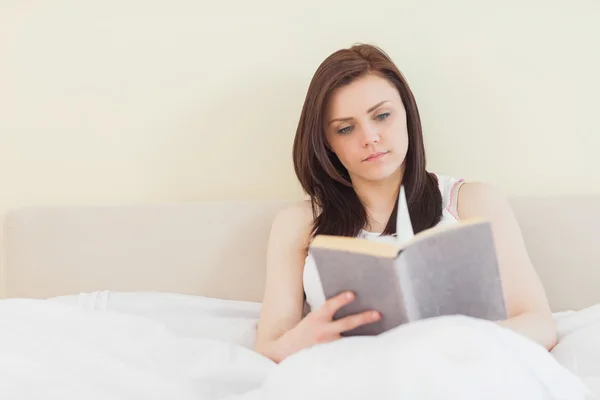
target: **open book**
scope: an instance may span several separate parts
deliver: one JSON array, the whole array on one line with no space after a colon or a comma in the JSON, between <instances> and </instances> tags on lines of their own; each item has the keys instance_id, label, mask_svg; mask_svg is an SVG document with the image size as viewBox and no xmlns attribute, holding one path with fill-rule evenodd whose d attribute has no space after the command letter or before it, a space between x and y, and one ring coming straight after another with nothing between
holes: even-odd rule
<instances>
[{"instance_id":1,"label":"open book","mask_svg":"<svg viewBox=\"0 0 600 400\"><path fill-rule=\"evenodd\" d=\"M462 315L489 320L501 320L507 318L495 246L490 223L481 219L463 220L451 225L439 225L415 234L413 232L404 191L401 186L398 202L397 223L397 236L395 242L381 242L360 238L317 235L310 245L309 250L314 259L326 300L346 290L355 292L355 300L337 312L334 320L369 309L379 311L382 317L379 321L361 326L345 333L345 336L378 334L404 323L426 318L445 315Z\"/></svg>"}]
</instances>

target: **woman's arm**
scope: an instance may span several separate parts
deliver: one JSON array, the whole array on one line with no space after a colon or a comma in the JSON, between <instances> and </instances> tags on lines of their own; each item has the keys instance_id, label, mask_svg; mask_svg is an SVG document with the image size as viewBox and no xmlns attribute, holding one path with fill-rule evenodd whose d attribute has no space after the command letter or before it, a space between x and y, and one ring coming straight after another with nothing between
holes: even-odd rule
<instances>
[{"instance_id":1,"label":"woman's arm","mask_svg":"<svg viewBox=\"0 0 600 400\"><path fill-rule=\"evenodd\" d=\"M303 272L312 223L312 213L308 204L302 204L281 211L274 220L267 249L266 283L254 349L274 361L280 362L290 355L316 344L328 342L340 339L342 333L362 325L379 321L380 315L376 312L366 311L334 320L335 313L354 299L354 294L344 292L328 299L317 310L313 310L303 318L304 301Z\"/></svg>"},{"instance_id":2,"label":"woman's arm","mask_svg":"<svg viewBox=\"0 0 600 400\"><path fill-rule=\"evenodd\" d=\"M500 192L490 185L479 183L464 183L459 190L457 209L461 219L473 217L483 217L491 222L497 252L504 292L509 318L498 323L512 329L535 341L549 350L555 346L557 338L556 328L543 286L529 258L519 226L508 201Z\"/></svg>"},{"instance_id":3,"label":"woman's arm","mask_svg":"<svg viewBox=\"0 0 600 400\"><path fill-rule=\"evenodd\" d=\"M254 349L260 353L278 362L281 357L277 348L277 340L285 333L298 324L303 315L304 297L302 276L312 218L309 206L303 203L299 203L282 210L278 213L273 221L268 243L266 265L266 277L264 293Z\"/></svg>"}]
</instances>

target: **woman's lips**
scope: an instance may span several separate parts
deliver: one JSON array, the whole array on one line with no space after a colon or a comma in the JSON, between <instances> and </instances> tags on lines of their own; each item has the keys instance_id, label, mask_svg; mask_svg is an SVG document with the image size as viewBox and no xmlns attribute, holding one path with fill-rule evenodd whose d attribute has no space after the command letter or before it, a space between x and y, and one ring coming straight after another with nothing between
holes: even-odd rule
<instances>
[{"instance_id":1,"label":"woman's lips","mask_svg":"<svg viewBox=\"0 0 600 400\"><path fill-rule=\"evenodd\" d=\"M362 161L374 161L379 160L387 154L389 152L377 152L370 155Z\"/></svg>"}]
</instances>

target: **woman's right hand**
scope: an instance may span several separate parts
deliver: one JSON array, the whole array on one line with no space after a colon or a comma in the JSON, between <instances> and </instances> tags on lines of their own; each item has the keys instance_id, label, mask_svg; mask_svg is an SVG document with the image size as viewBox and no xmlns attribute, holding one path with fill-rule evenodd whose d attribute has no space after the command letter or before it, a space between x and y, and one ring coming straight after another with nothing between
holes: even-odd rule
<instances>
[{"instance_id":1,"label":"woman's right hand","mask_svg":"<svg viewBox=\"0 0 600 400\"><path fill-rule=\"evenodd\" d=\"M376 311L367 311L345 317L337 320L333 320L334 314L341 308L354 300L354 294L351 292L344 292L327 300L322 306L306 315L297 325L288 331L277 340L276 349L276 361L279 362L294 353L308 347L318 344L330 342L341 338L342 333L366 324L373 323L379 320L382 316Z\"/></svg>"}]
</instances>

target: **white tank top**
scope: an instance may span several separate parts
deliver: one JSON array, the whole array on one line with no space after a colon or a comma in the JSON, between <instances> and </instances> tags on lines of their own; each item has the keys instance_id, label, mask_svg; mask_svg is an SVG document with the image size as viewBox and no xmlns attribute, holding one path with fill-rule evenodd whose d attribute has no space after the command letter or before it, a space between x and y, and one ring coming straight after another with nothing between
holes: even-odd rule
<instances>
[{"instance_id":1,"label":"white tank top","mask_svg":"<svg viewBox=\"0 0 600 400\"><path fill-rule=\"evenodd\" d=\"M464 183L464 179L440 175L436 175L438 179L438 186L442 196L442 205L443 211L439 225L458 222L457 203L456 199L459 187ZM313 310L321 306L324 302L325 298L314 260L309 252L305 260L303 275L303 284L306 297L306 306L308 306L308 310ZM382 236L378 233L365 231L363 230L358 236L369 240L384 241L394 241L396 237L390 236Z\"/></svg>"}]
</instances>

